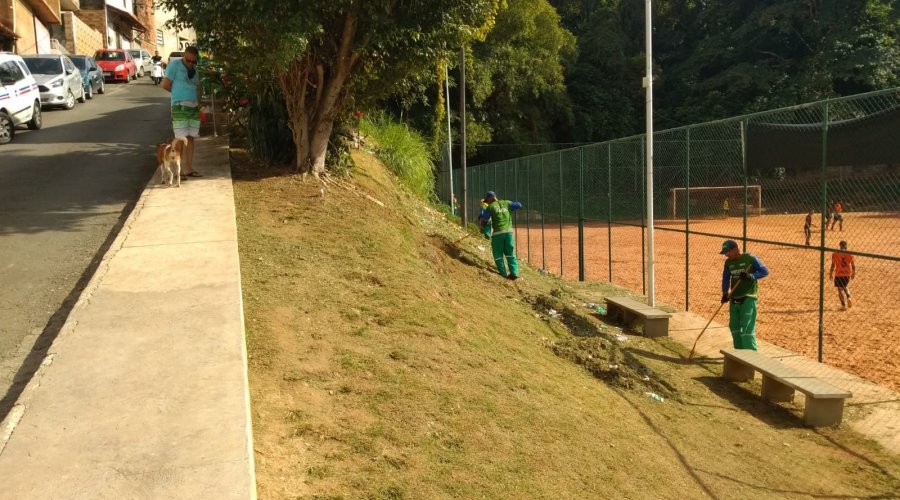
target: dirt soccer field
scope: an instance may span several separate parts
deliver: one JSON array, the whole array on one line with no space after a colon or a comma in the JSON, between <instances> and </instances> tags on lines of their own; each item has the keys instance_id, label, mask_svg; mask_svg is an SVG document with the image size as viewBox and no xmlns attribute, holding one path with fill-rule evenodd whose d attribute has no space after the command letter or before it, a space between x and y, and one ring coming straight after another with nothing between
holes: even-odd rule
<instances>
[{"instance_id":1,"label":"dirt soccer field","mask_svg":"<svg viewBox=\"0 0 900 500\"><path fill-rule=\"evenodd\" d=\"M857 278L850 285L853 301L852 309L842 312L834 286L827 276L832 254L825 253L824 362L900 391L900 315L896 303L900 290L900 275L897 262L856 256ZM770 276L761 282L758 327L759 338L815 359L818 351L819 272L820 254L815 248L797 248L781 245L748 243L748 252L756 255L770 269ZM665 229L684 230L684 221L658 220L656 226L656 288L659 301L684 310L686 300L691 311L708 318L719 305L723 258L718 254L723 238L690 234L689 239L689 257L686 261L686 234ZM585 226L585 273L588 280L609 281L637 292L642 292L642 232L640 227L613 224L611 229L612 269L611 280L609 263L610 233L606 223L592 221ZM543 239L539 222L531 220L527 225L521 217L517 224L517 255L534 266L569 279L578 279L578 232L576 224L545 220ZM881 255L897 255L900 231L900 214L870 213L845 213L844 231L826 231L826 246L836 248L840 240L848 240L850 250ZM803 214L751 216L748 220L748 238L804 245ZM742 218L732 217L727 219L691 221L691 231L728 235L742 235ZM821 235L818 228L813 228L811 243L817 246ZM727 325L727 309L716 320ZM686 263L689 271L689 289L686 285Z\"/></svg>"}]
</instances>

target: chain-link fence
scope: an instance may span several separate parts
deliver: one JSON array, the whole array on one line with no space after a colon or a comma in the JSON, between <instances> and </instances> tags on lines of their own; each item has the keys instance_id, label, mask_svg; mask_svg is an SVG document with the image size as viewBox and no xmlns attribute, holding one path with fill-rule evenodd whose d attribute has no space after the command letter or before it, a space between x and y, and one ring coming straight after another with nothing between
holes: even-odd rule
<instances>
[{"instance_id":1,"label":"chain-link fence","mask_svg":"<svg viewBox=\"0 0 900 500\"><path fill-rule=\"evenodd\" d=\"M900 291L900 88L661 131L654 134L655 284L659 301L707 316L717 308L724 260L718 253L724 239L734 239L769 267L771 275L760 283L759 337L900 390L900 310L893 304ZM646 202L644 136L638 136L481 165L468 169L467 207L472 221L477 215L480 199L488 189L496 191L499 197L521 201L525 208L515 214L517 254L530 264L569 279L609 281L635 291L646 292ZM856 278L850 281L851 302L844 311L829 272L840 241L846 241L856 266ZM438 174L440 199L450 200L448 170ZM461 199L461 170L454 169L454 194Z\"/></svg>"}]
</instances>

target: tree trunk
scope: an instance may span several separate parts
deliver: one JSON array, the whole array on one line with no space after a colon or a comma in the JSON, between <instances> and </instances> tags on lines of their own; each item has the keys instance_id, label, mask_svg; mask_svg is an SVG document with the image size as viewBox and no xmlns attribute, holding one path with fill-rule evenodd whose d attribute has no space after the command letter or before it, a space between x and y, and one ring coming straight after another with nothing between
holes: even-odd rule
<instances>
[{"instance_id":1,"label":"tree trunk","mask_svg":"<svg viewBox=\"0 0 900 500\"><path fill-rule=\"evenodd\" d=\"M324 173L327 149L334 123L346 96L346 86L358 57L351 49L352 43L356 33L356 18L349 14L344 20L344 27L337 54L328 59L319 58L317 53L313 48L304 59L294 60L286 71L279 75L279 82L285 97L296 149L296 168L302 173L311 172L317 175Z\"/></svg>"}]
</instances>

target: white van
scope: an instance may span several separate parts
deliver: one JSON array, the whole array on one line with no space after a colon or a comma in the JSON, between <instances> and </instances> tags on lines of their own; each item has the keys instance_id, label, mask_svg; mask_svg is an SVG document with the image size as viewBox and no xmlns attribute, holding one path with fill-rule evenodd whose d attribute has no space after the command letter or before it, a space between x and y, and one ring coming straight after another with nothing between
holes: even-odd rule
<instances>
[{"instance_id":1,"label":"white van","mask_svg":"<svg viewBox=\"0 0 900 500\"><path fill-rule=\"evenodd\" d=\"M41 106L41 98L37 82L20 56L0 51L0 145L11 142L15 134L16 127L23 124L27 124L28 128L34 130L40 129L42 125Z\"/></svg>"}]
</instances>

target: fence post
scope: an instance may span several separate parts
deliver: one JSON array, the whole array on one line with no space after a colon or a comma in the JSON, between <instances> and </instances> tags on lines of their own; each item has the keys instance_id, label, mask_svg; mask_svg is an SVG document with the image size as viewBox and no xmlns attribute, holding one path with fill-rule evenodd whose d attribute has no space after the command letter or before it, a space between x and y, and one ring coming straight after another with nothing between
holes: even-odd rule
<instances>
[{"instance_id":1,"label":"fence post","mask_svg":"<svg viewBox=\"0 0 900 500\"><path fill-rule=\"evenodd\" d=\"M685 145L686 157L685 166L685 190L686 194L685 227L685 311L689 311L690 287L690 230L690 127L686 128ZM677 198L674 200L676 213L677 213Z\"/></svg>"},{"instance_id":2,"label":"fence post","mask_svg":"<svg viewBox=\"0 0 900 500\"><path fill-rule=\"evenodd\" d=\"M530 250L530 217L531 219L530 213L526 218L527 256L527 260L531 265ZM526 181L526 194L527 202L529 206L528 210L533 210L530 204L530 163L526 163L527 164Z\"/></svg>"},{"instance_id":3,"label":"fence post","mask_svg":"<svg viewBox=\"0 0 900 500\"><path fill-rule=\"evenodd\" d=\"M558 154L559 176L559 220L558 218L559 226L560 262L560 277L563 277L564 272L563 255L563 223L562 225L563 214L563 155L561 149Z\"/></svg>"},{"instance_id":4,"label":"fence post","mask_svg":"<svg viewBox=\"0 0 900 500\"><path fill-rule=\"evenodd\" d=\"M585 281L584 243L584 192L583 186L584 182L584 147L579 147L579 194L578 223L578 244L579 266L579 281Z\"/></svg>"},{"instance_id":5,"label":"fence post","mask_svg":"<svg viewBox=\"0 0 900 500\"><path fill-rule=\"evenodd\" d=\"M748 177L749 175L747 163L746 146L746 131L747 119L745 119L740 122L740 134L742 158L743 186L743 217L742 252L747 253L748 220Z\"/></svg>"},{"instance_id":6,"label":"fence post","mask_svg":"<svg viewBox=\"0 0 900 500\"><path fill-rule=\"evenodd\" d=\"M541 243L542 251L542 269L547 270L546 261L545 234L545 214L544 177L544 157L543 153L540 157L540 174L541 196L540 195L541 203L541 233L542 245Z\"/></svg>"},{"instance_id":7,"label":"fence post","mask_svg":"<svg viewBox=\"0 0 900 500\"><path fill-rule=\"evenodd\" d=\"M825 239L825 231L827 204L827 144L829 113L829 103L827 100L824 105L822 141L821 195L820 246L820 265L819 300L818 323L818 349L817 358L819 363L823 363L824 325L824 279L825 257L825 248L826 244Z\"/></svg>"},{"instance_id":8,"label":"fence post","mask_svg":"<svg viewBox=\"0 0 900 500\"><path fill-rule=\"evenodd\" d=\"M608 261L609 283L613 283L612 252L612 237L611 226L612 212L611 189L611 155L612 143L609 143L607 149L608 154L607 157L607 173L608 177L607 188L608 209L607 213L608 225Z\"/></svg>"}]
</instances>

